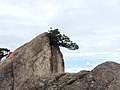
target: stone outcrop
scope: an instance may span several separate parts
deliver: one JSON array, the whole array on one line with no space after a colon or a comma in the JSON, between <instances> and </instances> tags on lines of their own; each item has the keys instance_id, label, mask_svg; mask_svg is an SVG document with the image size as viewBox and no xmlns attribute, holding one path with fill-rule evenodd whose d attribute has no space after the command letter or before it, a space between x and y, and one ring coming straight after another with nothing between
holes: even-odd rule
<instances>
[{"instance_id":1,"label":"stone outcrop","mask_svg":"<svg viewBox=\"0 0 120 90\"><path fill-rule=\"evenodd\" d=\"M84 70L77 73L64 73L64 64L62 54L60 51L59 47L54 45L51 45L49 38L49 34L48 33L44 33L38 36L34 39L20 47L16 50L14 52L8 59L0 63L0 90L120 90L120 64L113 62L106 62L101 64L96 67L91 71L88 71Z\"/></svg>"},{"instance_id":2,"label":"stone outcrop","mask_svg":"<svg viewBox=\"0 0 120 90\"><path fill-rule=\"evenodd\" d=\"M77 73L66 73L56 74L49 76L42 77L34 76L25 81L22 85L18 90L120 90L120 64L118 64L114 62L106 62L104 63L100 65L99 65L91 71L81 71Z\"/></svg>"},{"instance_id":3,"label":"stone outcrop","mask_svg":"<svg viewBox=\"0 0 120 90\"><path fill-rule=\"evenodd\" d=\"M16 50L14 51L13 55L6 60L0 63L0 90L17 90L17 88L21 87L22 82L23 82L29 79L30 77L35 76L40 76L49 75L55 73L63 73L64 71L64 63L62 55L58 46L51 45L50 42L49 35L47 32L38 36L29 42L20 47Z\"/></svg>"}]
</instances>

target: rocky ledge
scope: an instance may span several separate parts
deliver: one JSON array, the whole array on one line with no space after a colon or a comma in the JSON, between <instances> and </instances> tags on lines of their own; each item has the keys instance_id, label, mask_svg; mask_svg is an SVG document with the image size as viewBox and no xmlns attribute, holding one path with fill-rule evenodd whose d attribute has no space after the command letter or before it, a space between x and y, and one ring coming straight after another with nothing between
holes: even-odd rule
<instances>
[{"instance_id":1,"label":"rocky ledge","mask_svg":"<svg viewBox=\"0 0 120 90\"><path fill-rule=\"evenodd\" d=\"M50 43L49 34L47 33L43 33L24 45L15 50L13 54L8 58L2 62L0 64L0 90L120 90L120 64L113 62L106 62L101 64L96 67L91 71L88 71L84 70L77 73L65 73L64 70L64 63L62 55L58 46L51 45Z\"/></svg>"},{"instance_id":2,"label":"rocky ledge","mask_svg":"<svg viewBox=\"0 0 120 90\"><path fill-rule=\"evenodd\" d=\"M77 73L67 73L55 74L48 76L41 77L37 76L34 76L30 78L24 82L23 81L21 88L20 86L18 90L120 90L120 64L113 62L106 62L104 63L103 63L99 65L91 71L81 71Z\"/></svg>"}]
</instances>

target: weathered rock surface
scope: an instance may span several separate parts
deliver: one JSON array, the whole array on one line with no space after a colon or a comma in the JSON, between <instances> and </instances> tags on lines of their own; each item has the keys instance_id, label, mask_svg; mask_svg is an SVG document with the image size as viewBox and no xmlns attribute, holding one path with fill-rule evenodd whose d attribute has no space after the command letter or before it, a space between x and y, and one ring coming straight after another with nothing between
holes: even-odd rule
<instances>
[{"instance_id":1,"label":"weathered rock surface","mask_svg":"<svg viewBox=\"0 0 120 90\"><path fill-rule=\"evenodd\" d=\"M77 73L66 73L56 74L49 76L44 77L34 76L25 81L22 85L18 90L120 90L120 64L118 64L114 62L106 62L98 66L94 69L91 71L81 71Z\"/></svg>"},{"instance_id":2,"label":"weathered rock surface","mask_svg":"<svg viewBox=\"0 0 120 90\"><path fill-rule=\"evenodd\" d=\"M62 54L60 51L59 47L54 45L54 46L50 44L49 35L48 33L44 33L40 35L36 37L36 38L25 44L16 50L14 51L13 55L6 60L0 63L0 90L16 90L20 87L21 87L22 82L26 81L28 79L33 76L37 75L38 76L49 75L55 73L63 73L64 71L64 63L63 59Z\"/></svg>"},{"instance_id":3,"label":"weathered rock surface","mask_svg":"<svg viewBox=\"0 0 120 90\"><path fill-rule=\"evenodd\" d=\"M50 44L48 33L44 33L42 34L31 41L22 46L16 50L15 51L12 56L7 59L9 60L6 60L0 63L0 90L120 90L120 64L113 62L106 62L101 64L96 67L91 71L81 71L77 73L64 73L64 64L61 52L60 53L59 47L51 45Z\"/></svg>"}]
</instances>

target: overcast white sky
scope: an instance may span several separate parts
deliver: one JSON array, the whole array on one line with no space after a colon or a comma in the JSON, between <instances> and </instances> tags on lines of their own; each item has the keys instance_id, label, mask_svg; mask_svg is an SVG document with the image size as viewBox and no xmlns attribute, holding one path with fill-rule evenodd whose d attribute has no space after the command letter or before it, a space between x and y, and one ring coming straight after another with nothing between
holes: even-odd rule
<instances>
[{"instance_id":1,"label":"overcast white sky","mask_svg":"<svg viewBox=\"0 0 120 90\"><path fill-rule=\"evenodd\" d=\"M75 72L79 71L83 69L91 69L95 66L105 61L110 61L110 60L118 62L120 62L120 8L120 1L118 0L33 0L0 0L0 47L6 47L12 50L14 50L23 44L27 42L35 37L41 33L48 31L49 27L58 28L59 28L61 32L66 34L67 35L75 42L79 45L80 49L77 51L69 51L66 49L61 48L61 49L63 53L66 65L66 72Z\"/></svg>"}]
</instances>

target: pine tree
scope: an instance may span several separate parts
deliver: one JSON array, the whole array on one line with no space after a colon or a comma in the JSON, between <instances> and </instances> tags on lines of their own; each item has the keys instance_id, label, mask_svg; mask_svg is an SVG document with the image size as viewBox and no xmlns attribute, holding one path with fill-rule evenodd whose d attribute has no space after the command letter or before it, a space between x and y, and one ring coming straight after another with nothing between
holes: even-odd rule
<instances>
[{"instance_id":1,"label":"pine tree","mask_svg":"<svg viewBox=\"0 0 120 90\"><path fill-rule=\"evenodd\" d=\"M75 43L72 42L69 37L64 34L62 36L60 32L58 29L51 30L53 29L51 27L49 31L48 31L50 36L50 40L52 45L59 45L57 46L68 48L70 50L75 50L79 49L79 46Z\"/></svg>"}]
</instances>

